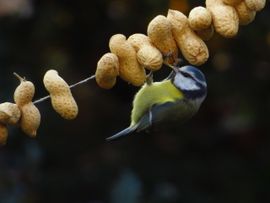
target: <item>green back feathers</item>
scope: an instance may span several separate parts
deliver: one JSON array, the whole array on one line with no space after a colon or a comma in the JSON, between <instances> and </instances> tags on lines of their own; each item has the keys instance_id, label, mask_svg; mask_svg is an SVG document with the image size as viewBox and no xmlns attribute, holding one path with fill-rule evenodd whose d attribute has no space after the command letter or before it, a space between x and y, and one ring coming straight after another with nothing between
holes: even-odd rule
<instances>
[{"instance_id":1,"label":"green back feathers","mask_svg":"<svg viewBox=\"0 0 270 203\"><path fill-rule=\"evenodd\" d=\"M131 125L133 125L139 121L140 119L153 105L158 104L162 104L168 102L174 102L174 101L182 99L184 97L183 93L172 84L170 80L165 80L167 81L157 82L152 83L154 84L149 85L145 84L138 92L135 96L133 103L133 108L131 116Z\"/></svg>"}]
</instances>

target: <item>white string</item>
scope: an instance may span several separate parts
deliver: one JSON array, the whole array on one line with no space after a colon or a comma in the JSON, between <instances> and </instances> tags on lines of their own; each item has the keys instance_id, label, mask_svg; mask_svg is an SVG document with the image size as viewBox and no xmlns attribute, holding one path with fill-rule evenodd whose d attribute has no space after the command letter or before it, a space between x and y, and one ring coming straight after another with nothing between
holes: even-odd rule
<instances>
[{"instance_id":1,"label":"white string","mask_svg":"<svg viewBox=\"0 0 270 203\"><path fill-rule=\"evenodd\" d=\"M69 88L72 88L87 82L95 78L95 75L91 75L93 76L87 77L87 78L80 81L76 83L69 86ZM33 103L35 104L40 103L50 98L50 95L48 95L46 96L41 98L34 101Z\"/></svg>"}]
</instances>

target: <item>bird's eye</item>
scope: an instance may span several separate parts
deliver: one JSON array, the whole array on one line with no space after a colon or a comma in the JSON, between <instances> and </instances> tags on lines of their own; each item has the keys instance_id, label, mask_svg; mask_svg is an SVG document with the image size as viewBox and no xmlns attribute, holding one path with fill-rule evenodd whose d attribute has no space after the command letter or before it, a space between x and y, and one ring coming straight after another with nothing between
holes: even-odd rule
<instances>
[{"instance_id":1,"label":"bird's eye","mask_svg":"<svg viewBox=\"0 0 270 203\"><path fill-rule=\"evenodd\" d=\"M185 77L190 77L190 75L189 74L185 72L181 72L181 74Z\"/></svg>"}]
</instances>

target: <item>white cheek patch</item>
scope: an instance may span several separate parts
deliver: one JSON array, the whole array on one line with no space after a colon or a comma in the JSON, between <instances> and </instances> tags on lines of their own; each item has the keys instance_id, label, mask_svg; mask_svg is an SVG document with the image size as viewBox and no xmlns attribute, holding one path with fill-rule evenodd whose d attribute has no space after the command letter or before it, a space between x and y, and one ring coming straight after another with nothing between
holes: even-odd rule
<instances>
[{"instance_id":1,"label":"white cheek patch","mask_svg":"<svg viewBox=\"0 0 270 203\"><path fill-rule=\"evenodd\" d=\"M185 77L181 74L177 73L174 80L174 84L179 88L182 90L199 90L200 88L200 87L196 85L196 81L193 80L193 79L186 77Z\"/></svg>"}]
</instances>

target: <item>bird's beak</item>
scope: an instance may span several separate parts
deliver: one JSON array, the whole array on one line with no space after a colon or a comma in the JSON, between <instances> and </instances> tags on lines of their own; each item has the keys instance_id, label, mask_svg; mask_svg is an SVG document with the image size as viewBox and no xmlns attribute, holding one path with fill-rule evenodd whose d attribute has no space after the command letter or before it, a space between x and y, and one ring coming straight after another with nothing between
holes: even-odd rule
<instances>
[{"instance_id":1,"label":"bird's beak","mask_svg":"<svg viewBox=\"0 0 270 203\"><path fill-rule=\"evenodd\" d=\"M175 73L179 72L179 69L177 67L173 66L172 67L172 68Z\"/></svg>"},{"instance_id":2,"label":"bird's beak","mask_svg":"<svg viewBox=\"0 0 270 203\"><path fill-rule=\"evenodd\" d=\"M175 73L179 72L179 69L177 67L170 64L165 64L169 67L172 68Z\"/></svg>"}]
</instances>

